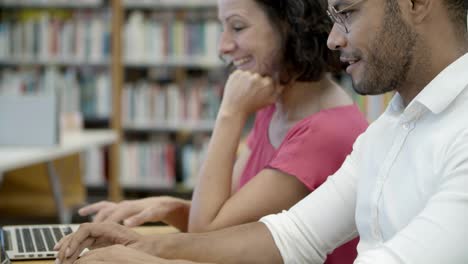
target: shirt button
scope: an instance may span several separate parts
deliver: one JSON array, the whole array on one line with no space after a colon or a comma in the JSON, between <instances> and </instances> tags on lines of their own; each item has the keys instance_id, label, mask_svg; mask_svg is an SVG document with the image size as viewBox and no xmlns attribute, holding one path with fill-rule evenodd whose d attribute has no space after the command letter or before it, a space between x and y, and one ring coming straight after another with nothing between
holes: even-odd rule
<instances>
[{"instance_id":1,"label":"shirt button","mask_svg":"<svg viewBox=\"0 0 468 264\"><path fill-rule=\"evenodd\" d=\"M408 130L410 127L408 123L404 123L406 124L403 124L403 129Z\"/></svg>"}]
</instances>

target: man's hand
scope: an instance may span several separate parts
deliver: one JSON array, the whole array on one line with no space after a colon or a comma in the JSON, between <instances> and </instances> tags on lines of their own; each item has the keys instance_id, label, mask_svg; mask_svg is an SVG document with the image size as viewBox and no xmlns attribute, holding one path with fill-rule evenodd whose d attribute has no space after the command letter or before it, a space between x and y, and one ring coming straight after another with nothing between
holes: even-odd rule
<instances>
[{"instance_id":1,"label":"man's hand","mask_svg":"<svg viewBox=\"0 0 468 264\"><path fill-rule=\"evenodd\" d=\"M143 236L126 227L120 225L116 223L106 222L108 223L88 223L80 225L79 229L75 232L62 238L55 247L54 249L59 251L57 258L61 264L70 264L74 262L85 248L92 249L104 247L119 244L124 246L133 244L143 239Z\"/></svg>"},{"instance_id":2,"label":"man's hand","mask_svg":"<svg viewBox=\"0 0 468 264\"><path fill-rule=\"evenodd\" d=\"M80 259L75 262L75 264L107 264L105 263L114 264L146 264L150 263L155 264L195 264L195 262L188 261L184 260L168 260L156 257L137 250L120 245L112 246L94 250L86 253Z\"/></svg>"}]
</instances>

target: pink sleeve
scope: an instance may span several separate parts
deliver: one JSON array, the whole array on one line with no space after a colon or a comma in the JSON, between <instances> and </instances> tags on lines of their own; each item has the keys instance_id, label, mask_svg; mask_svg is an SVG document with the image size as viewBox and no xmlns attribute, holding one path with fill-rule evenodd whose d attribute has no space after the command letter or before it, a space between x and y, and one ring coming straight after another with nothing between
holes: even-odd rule
<instances>
[{"instance_id":1,"label":"pink sleeve","mask_svg":"<svg viewBox=\"0 0 468 264\"><path fill-rule=\"evenodd\" d=\"M339 125L333 124L322 124L327 122L323 121L316 126L303 126L296 130L289 133L279 148L276 155L269 164L270 168L276 169L296 177L307 186L310 191L314 190L319 186L331 175L338 170L348 154L351 152L354 141L359 134L354 135L347 130L341 129Z\"/></svg>"}]
</instances>

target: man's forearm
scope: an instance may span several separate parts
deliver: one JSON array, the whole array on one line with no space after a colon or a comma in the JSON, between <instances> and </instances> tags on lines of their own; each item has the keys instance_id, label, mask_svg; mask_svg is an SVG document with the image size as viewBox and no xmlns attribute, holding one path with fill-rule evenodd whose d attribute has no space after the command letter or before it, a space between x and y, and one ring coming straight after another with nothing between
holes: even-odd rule
<instances>
[{"instance_id":1,"label":"man's forearm","mask_svg":"<svg viewBox=\"0 0 468 264\"><path fill-rule=\"evenodd\" d=\"M173 234L165 236L155 236L151 237L151 253L163 258L172 259L183 259L202 262L225 263L267 263L271 264L276 263L282 263L282 259L280 254L267 227L261 222L252 223L228 228L217 231L206 233L187 233Z\"/></svg>"}]
</instances>

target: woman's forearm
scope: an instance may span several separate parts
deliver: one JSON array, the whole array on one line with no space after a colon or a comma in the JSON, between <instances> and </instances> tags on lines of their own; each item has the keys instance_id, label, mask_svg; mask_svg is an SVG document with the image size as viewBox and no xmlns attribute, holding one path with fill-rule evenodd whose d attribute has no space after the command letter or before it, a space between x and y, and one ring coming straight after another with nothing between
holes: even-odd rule
<instances>
[{"instance_id":1,"label":"woman's forearm","mask_svg":"<svg viewBox=\"0 0 468 264\"><path fill-rule=\"evenodd\" d=\"M219 111L214 131L209 146L206 159L202 167L198 184L195 189L190 210L189 227L189 232L198 232L209 231L215 229L214 223L217 215L230 196L231 192L232 177L233 169L236 158L236 153L243 128L245 124L246 117L240 114Z\"/></svg>"}]
</instances>

